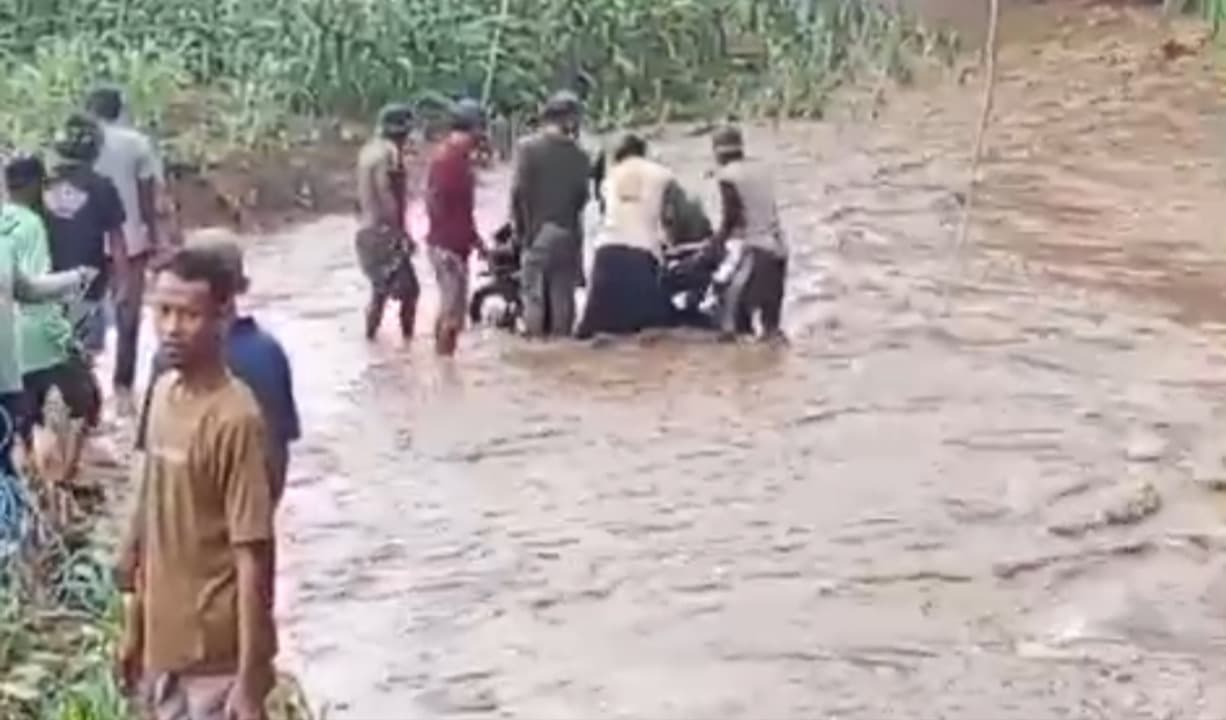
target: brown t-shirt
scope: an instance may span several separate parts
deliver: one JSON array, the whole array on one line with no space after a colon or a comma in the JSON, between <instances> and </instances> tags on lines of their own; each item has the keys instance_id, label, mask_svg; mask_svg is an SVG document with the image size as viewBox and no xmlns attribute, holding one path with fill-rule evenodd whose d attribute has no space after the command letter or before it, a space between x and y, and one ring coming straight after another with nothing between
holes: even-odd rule
<instances>
[{"instance_id":1,"label":"brown t-shirt","mask_svg":"<svg viewBox=\"0 0 1226 720\"><path fill-rule=\"evenodd\" d=\"M233 546L273 540L273 509L266 457L265 425L258 405L247 386L228 374L218 386L207 391L189 390L173 370L157 380L149 409L146 464L137 513L142 540L141 591L144 602L145 667L149 672L229 673L237 670L239 652L238 585ZM275 638L265 639L270 658L275 652Z\"/></svg>"}]
</instances>

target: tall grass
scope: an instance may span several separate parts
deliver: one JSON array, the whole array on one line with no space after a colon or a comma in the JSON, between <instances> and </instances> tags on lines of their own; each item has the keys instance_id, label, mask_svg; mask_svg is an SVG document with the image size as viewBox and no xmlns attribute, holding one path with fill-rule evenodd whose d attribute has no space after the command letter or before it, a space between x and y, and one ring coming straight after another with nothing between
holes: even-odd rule
<instances>
[{"instance_id":1,"label":"tall grass","mask_svg":"<svg viewBox=\"0 0 1226 720\"><path fill-rule=\"evenodd\" d=\"M105 77L132 88L142 120L194 129L194 135L177 138L187 155L220 145L246 146L283 139L291 117L309 115L367 116L376 106L393 99L429 100L461 93L486 97L514 112L527 112L560 84L583 87L596 117L611 124L639 120L665 112L705 114L728 109L730 101L768 112L815 114L831 88L867 65L898 70L901 56L926 44L914 27L882 11L875 3L856 0L119 0L0 0L0 142L29 145L47 134L50 122L76 101L84 84ZM763 57L748 63L731 50L748 41L766 51Z\"/></svg>"}]
</instances>

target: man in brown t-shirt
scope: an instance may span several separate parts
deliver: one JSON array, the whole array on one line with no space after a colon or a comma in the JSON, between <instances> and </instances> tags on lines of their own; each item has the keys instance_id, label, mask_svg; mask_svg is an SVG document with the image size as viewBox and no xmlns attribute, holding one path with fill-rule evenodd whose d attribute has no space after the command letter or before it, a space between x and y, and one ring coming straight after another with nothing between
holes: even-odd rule
<instances>
[{"instance_id":1,"label":"man in brown t-shirt","mask_svg":"<svg viewBox=\"0 0 1226 720\"><path fill-rule=\"evenodd\" d=\"M219 255L206 249L189 248L178 251L158 274L154 292L155 323L164 357L173 369L157 380L149 407L144 473L125 549L131 560L120 582L129 598L119 668L130 692L141 684L148 712L158 720L264 720L264 702L272 686L276 636L270 597L273 574L273 508L266 456L265 423L251 391L227 371L222 330L236 291L232 272Z\"/></svg>"}]
</instances>

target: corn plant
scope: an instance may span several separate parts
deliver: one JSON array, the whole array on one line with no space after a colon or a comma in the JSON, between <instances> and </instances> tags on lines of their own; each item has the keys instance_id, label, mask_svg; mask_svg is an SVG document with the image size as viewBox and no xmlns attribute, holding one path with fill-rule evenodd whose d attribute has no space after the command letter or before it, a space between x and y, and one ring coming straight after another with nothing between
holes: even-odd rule
<instances>
[{"instance_id":1,"label":"corn plant","mask_svg":"<svg viewBox=\"0 0 1226 720\"><path fill-rule=\"evenodd\" d=\"M729 110L729 101L776 113L815 115L831 89L868 64L884 65L892 75L905 71L904 57L922 48L912 25L880 10L875 3L849 0L362 0L0 0L0 145L37 145L92 81L107 79L127 85L136 102L138 118L170 138L173 151L206 160L234 149L284 141L290 117L367 115L384 102L466 94L494 102L515 114L530 114L547 93L563 84L584 90L597 121L614 124ZM743 64L729 50L729 41L760 45L769 52L762 62Z\"/></svg>"}]
</instances>

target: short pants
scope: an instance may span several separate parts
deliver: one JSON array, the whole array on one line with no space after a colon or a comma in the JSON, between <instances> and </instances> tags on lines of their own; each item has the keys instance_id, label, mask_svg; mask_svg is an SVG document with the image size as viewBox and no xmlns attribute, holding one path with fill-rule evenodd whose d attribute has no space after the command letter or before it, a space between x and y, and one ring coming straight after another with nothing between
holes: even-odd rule
<instances>
[{"instance_id":1,"label":"short pants","mask_svg":"<svg viewBox=\"0 0 1226 720\"><path fill-rule=\"evenodd\" d=\"M85 359L74 356L62 363L51 367L27 373L22 377L26 398L26 421L23 427L23 435L28 436L29 429L43 422L43 410L52 387L57 389L69 411L70 417L75 420L84 420L89 427L95 427L100 419L101 405L101 395L91 369Z\"/></svg>"},{"instance_id":2,"label":"short pants","mask_svg":"<svg viewBox=\"0 0 1226 720\"><path fill-rule=\"evenodd\" d=\"M106 309L103 301L92 301L86 300L81 303L82 318L78 326L78 335L85 350L94 354L104 352L107 327L107 318Z\"/></svg>"},{"instance_id":3,"label":"short pants","mask_svg":"<svg viewBox=\"0 0 1226 720\"><path fill-rule=\"evenodd\" d=\"M418 281L409 255L405 248L405 234L388 225L372 228L360 228L355 239L355 247L360 267L376 295L404 299L415 298L419 291Z\"/></svg>"},{"instance_id":4,"label":"short pants","mask_svg":"<svg viewBox=\"0 0 1226 720\"><path fill-rule=\"evenodd\" d=\"M232 675L209 676L184 676L173 674L162 674L146 681L144 691L145 700L150 720L225 720L225 711L230 692L236 681Z\"/></svg>"},{"instance_id":5,"label":"short pants","mask_svg":"<svg viewBox=\"0 0 1226 720\"><path fill-rule=\"evenodd\" d=\"M443 325L449 329L458 330L464 328L468 297L468 265L466 259L453 251L436 246L429 246L428 255L435 272L439 295L438 317Z\"/></svg>"}]
</instances>

